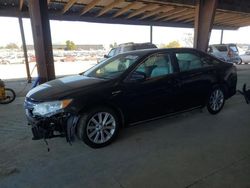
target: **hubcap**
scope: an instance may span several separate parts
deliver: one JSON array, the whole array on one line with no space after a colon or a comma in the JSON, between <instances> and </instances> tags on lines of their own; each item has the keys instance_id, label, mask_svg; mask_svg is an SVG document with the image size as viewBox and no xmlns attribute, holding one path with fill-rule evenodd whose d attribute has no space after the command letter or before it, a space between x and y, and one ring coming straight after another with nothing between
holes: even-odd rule
<instances>
[{"instance_id":1,"label":"hubcap","mask_svg":"<svg viewBox=\"0 0 250 188\"><path fill-rule=\"evenodd\" d=\"M114 118L110 113L104 112L97 112L99 113L94 114L90 120L88 121L87 128L87 135L90 140L95 143L99 144L107 142L113 135L115 131L116 126L116 122Z\"/></svg>"},{"instance_id":2,"label":"hubcap","mask_svg":"<svg viewBox=\"0 0 250 188\"><path fill-rule=\"evenodd\" d=\"M209 104L211 108L213 111L217 111L222 107L224 99L224 95L222 91L219 89L215 89L217 90L214 90L210 97Z\"/></svg>"}]
</instances>

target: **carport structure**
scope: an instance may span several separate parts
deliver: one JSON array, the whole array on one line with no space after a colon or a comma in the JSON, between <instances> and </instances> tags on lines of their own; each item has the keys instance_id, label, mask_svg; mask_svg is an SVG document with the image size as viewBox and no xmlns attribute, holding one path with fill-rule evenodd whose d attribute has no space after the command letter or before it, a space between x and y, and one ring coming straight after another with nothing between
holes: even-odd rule
<instances>
[{"instance_id":1,"label":"carport structure","mask_svg":"<svg viewBox=\"0 0 250 188\"><path fill-rule=\"evenodd\" d=\"M250 2L246 0L158 0L7 0L0 1L0 16L4 16L19 17L21 31L23 42L25 48L25 41L21 18L26 18L30 17L31 21L34 43L40 81L42 83L55 78L52 47L49 20L81 21L102 23L123 24L158 26L179 27L185 27L194 28L194 47L204 51L207 49L212 28L227 29L237 29L241 27L250 25ZM26 64L28 69L27 56L26 54Z\"/></svg>"}]
</instances>

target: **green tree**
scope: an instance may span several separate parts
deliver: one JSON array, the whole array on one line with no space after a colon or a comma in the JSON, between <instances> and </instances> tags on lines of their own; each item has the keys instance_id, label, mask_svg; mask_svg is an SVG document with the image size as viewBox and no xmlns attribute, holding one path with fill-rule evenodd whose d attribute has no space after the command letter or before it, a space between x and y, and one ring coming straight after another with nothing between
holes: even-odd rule
<instances>
[{"instance_id":1,"label":"green tree","mask_svg":"<svg viewBox=\"0 0 250 188\"><path fill-rule=\"evenodd\" d=\"M5 48L10 49L18 49L20 47L16 46L18 45L14 43L10 43L8 44L7 44Z\"/></svg>"},{"instance_id":2,"label":"green tree","mask_svg":"<svg viewBox=\"0 0 250 188\"><path fill-rule=\"evenodd\" d=\"M73 41L67 40L66 43L66 50L76 50L76 46Z\"/></svg>"},{"instance_id":3,"label":"green tree","mask_svg":"<svg viewBox=\"0 0 250 188\"><path fill-rule=\"evenodd\" d=\"M180 45L179 41L173 41L169 42L169 43L162 46L164 48L178 48L182 46Z\"/></svg>"}]
</instances>

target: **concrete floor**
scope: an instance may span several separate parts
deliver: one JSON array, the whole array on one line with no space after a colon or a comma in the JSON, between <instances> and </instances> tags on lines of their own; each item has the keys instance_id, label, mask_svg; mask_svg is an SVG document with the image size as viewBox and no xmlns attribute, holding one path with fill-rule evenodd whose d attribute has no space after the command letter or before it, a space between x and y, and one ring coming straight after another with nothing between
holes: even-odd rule
<instances>
[{"instance_id":1,"label":"concrete floor","mask_svg":"<svg viewBox=\"0 0 250 188\"><path fill-rule=\"evenodd\" d=\"M204 108L202 112L198 110L151 122L124 129L117 140L110 146L100 149L91 149L78 140L72 146L66 143L65 139L61 138L49 140L50 152L47 152L46 144L42 141L32 141L30 131L26 124L22 105L24 98L20 97L12 104L0 106L0 188L6 188L23 187L27 188L62 187L105 187L125 188L142 187L171 187L238 188L245 188L250 187L250 105L246 104L242 96L236 95L227 101L223 110L217 115L210 115ZM250 84L250 68L246 65L239 68L239 89L245 81Z\"/></svg>"}]
</instances>

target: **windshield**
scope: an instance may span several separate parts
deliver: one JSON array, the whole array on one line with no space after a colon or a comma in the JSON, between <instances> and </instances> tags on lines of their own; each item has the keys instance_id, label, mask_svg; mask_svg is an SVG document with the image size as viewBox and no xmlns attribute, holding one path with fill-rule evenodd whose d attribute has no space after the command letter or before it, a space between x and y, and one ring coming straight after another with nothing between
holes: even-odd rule
<instances>
[{"instance_id":1,"label":"windshield","mask_svg":"<svg viewBox=\"0 0 250 188\"><path fill-rule=\"evenodd\" d=\"M132 65L134 64L139 57L138 55L131 55L125 54L121 54L109 59L108 59L102 63L95 66L86 72L85 71L84 76L100 78L106 79L110 79L118 77L120 75Z\"/></svg>"},{"instance_id":2,"label":"windshield","mask_svg":"<svg viewBox=\"0 0 250 188\"><path fill-rule=\"evenodd\" d=\"M234 52L238 52L238 50L236 46L232 45L230 46L229 46L232 51Z\"/></svg>"},{"instance_id":3,"label":"windshield","mask_svg":"<svg viewBox=\"0 0 250 188\"><path fill-rule=\"evenodd\" d=\"M219 46L214 46L216 47L218 51L223 52L227 52L228 50L226 45L217 45Z\"/></svg>"}]
</instances>

